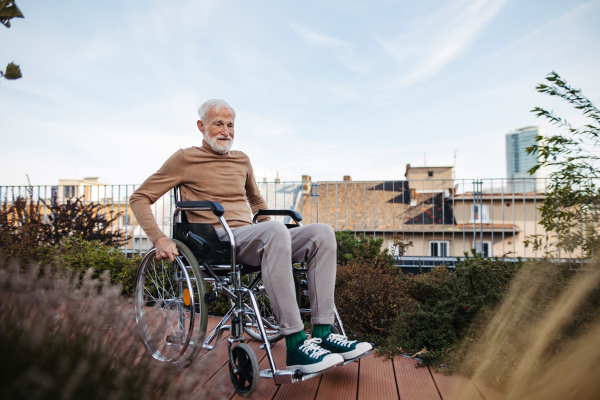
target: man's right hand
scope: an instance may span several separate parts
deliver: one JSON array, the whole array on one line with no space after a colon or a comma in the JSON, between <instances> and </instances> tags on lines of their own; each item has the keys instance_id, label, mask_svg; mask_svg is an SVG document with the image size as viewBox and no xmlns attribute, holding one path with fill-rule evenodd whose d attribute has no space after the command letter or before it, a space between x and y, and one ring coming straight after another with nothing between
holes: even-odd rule
<instances>
[{"instance_id":1,"label":"man's right hand","mask_svg":"<svg viewBox=\"0 0 600 400\"><path fill-rule=\"evenodd\" d=\"M165 236L159 238L155 243L156 253L156 257L160 260L168 258L170 261L174 261L175 257L179 255L176 245L173 241Z\"/></svg>"}]
</instances>

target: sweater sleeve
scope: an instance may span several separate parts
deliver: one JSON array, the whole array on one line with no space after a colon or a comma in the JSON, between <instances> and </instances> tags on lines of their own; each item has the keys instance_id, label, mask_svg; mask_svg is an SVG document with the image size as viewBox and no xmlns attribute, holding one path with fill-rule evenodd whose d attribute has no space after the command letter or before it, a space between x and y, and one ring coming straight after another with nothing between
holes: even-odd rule
<instances>
[{"instance_id":1,"label":"sweater sleeve","mask_svg":"<svg viewBox=\"0 0 600 400\"><path fill-rule=\"evenodd\" d=\"M161 237L165 236L158 226L154 217L150 206L156 202L162 195L183 182L184 178L185 165L184 154L182 150L179 150L166 161L158 171L145 180L141 186L132 194L130 200L131 208L140 226L148 236L153 244Z\"/></svg>"},{"instance_id":2,"label":"sweater sleeve","mask_svg":"<svg viewBox=\"0 0 600 400\"><path fill-rule=\"evenodd\" d=\"M247 165L247 174L245 190L246 190L246 196L251 209L253 216L259 209L268 209L267 205L262 196L256 183L253 173L253 169L249 159L248 158ZM261 222L270 221L271 218L267 216L262 216L256 221Z\"/></svg>"}]
</instances>

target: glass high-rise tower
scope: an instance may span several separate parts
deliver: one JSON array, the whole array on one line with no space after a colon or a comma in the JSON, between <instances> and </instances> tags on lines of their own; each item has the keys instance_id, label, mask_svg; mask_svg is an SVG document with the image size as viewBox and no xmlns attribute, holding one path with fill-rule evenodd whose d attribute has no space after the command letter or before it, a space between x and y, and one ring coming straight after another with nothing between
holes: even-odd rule
<instances>
[{"instance_id":1,"label":"glass high-rise tower","mask_svg":"<svg viewBox=\"0 0 600 400\"><path fill-rule=\"evenodd\" d=\"M506 135L506 156L507 176L509 185L514 191L519 192L542 191L546 187L543 178L547 178L548 174L546 168L540 168L532 176L527 172L537 164L537 154L527 154L526 149L536 143L535 137L547 135L545 127L539 126L530 126L515 130Z\"/></svg>"}]
</instances>

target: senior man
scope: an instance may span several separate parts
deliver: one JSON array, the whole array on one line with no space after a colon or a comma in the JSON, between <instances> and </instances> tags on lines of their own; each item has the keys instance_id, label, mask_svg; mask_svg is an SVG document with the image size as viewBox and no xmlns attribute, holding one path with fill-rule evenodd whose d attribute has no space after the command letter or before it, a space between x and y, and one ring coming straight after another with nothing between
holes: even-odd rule
<instances>
[{"instance_id":1,"label":"senior man","mask_svg":"<svg viewBox=\"0 0 600 400\"><path fill-rule=\"evenodd\" d=\"M247 265L260 265L265 287L287 346L287 368L308 373L317 372L361 355L372 348L369 343L350 341L345 337L331 332L330 325L334 323L334 292L336 269L336 241L332 228L325 224L312 224L288 230L283 223L264 217L258 219L258 224L251 224L251 214L267 207L257 187L248 156L240 151L230 151L234 138L235 110L223 100L209 100L199 108L197 126L203 135L202 146L181 149L171 156L156 173L150 176L131 196L131 207L142 228L156 247L158 259L174 259L178 254L175 243L165 236L156 223L150 207L165 193L180 184L183 201L205 200L220 202L225 210L224 216L232 229L237 245L236 259ZM296 301L291 262L306 262L312 314L313 334L311 339L307 339ZM214 224L222 238L227 237L216 217L212 214L187 212L189 222Z\"/></svg>"}]
</instances>

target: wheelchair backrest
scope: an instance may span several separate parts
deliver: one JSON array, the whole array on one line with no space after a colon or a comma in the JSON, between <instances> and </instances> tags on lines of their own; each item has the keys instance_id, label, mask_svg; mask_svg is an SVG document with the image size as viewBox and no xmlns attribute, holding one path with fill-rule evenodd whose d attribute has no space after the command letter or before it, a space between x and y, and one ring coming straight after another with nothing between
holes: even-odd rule
<instances>
[{"instance_id":1,"label":"wheelchair backrest","mask_svg":"<svg viewBox=\"0 0 600 400\"><path fill-rule=\"evenodd\" d=\"M173 225L173 238L182 242L188 246L200 264L205 263L211 265L227 265L231 263L231 251L230 242L225 240L220 239L214 226L210 224L193 223L183 222L175 222Z\"/></svg>"}]
</instances>

